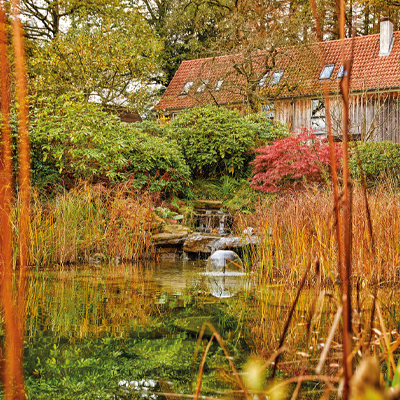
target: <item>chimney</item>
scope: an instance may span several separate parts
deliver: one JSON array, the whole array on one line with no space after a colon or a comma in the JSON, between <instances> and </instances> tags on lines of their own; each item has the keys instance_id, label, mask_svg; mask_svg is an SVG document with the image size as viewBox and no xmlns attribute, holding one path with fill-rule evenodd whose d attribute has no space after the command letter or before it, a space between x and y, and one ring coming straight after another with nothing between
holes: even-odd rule
<instances>
[{"instance_id":1,"label":"chimney","mask_svg":"<svg viewBox=\"0 0 400 400\"><path fill-rule=\"evenodd\" d=\"M379 55L381 56L385 56L389 55L392 48L394 39L393 34L393 25L392 21L388 18L383 18L380 23L380 51Z\"/></svg>"}]
</instances>

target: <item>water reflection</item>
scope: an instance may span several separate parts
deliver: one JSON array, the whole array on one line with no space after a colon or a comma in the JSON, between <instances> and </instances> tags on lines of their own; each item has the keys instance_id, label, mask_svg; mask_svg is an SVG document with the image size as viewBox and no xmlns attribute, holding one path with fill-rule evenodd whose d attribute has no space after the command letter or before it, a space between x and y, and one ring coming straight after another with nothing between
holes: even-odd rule
<instances>
[{"instance_id":1,"label":"water reflection","mask_svg":"<svg viewBox=\"0 0 400 400\"><path fill-rule=\"evenodd\" d=\"M44 390L49 390L53 393L75 390L71 398L84 398L82 394L89 386L102 395L86 398L108 398L103 394L108 392L111 398L125 398L129 392L140 396L147 386L136 388L135 382L157 381L157 390L188 393L191 371L198 335L204 323L211 323L224 337L224 332L236 331L239 325L235 316L235 305L220 301L211 294L223 298L230 283L227 276L221 290L217 286L221 283L203 275L206 270L205 261L187 262L182 262L111 266L107 265L98 268L88 267L55 269L50 271L30 271L29 278L25 360L30 398L47 398L41 396ZM220 390L224 385L215 378L215 373L212 368L205 376L208 387ZM225 359L217 358L213 368L229 367ZM217 351L213 347L210 351L210 358ZM235 294L244 288L235 288ZM52 394L53 399L62 398Z\"/></svg>"},{"instance_id":2,"label":"water reflection","mask_svg":"<svg viewBox=\"0 0 400 400\"><path fill-rule=\"evenodd\" d=\"M124 398L130 389L140 396L139 383L155 380L160 391L167 392L190 393L191 370L199 332L205 322L213 325L229 345L238 369L250 352L261 354L263 350L271 352L276 349L285 319L296 294L296 288L282 281L272 284L258 280L240 271L207 271L205 262L193 261L137 265L67 268L49 271L30 271L28 292L25 361L28 390L31 398ZM328 334L336 311L336 303L323 290L316 298L311 278L310 284L301 292L286 339L287 346L297 350L282 365L292 376L300 365L299 352L309 355L310 360L319 360L319 353ZM222 376L230 377L231 371L228 362L215 345L210 348L204 380L206 389L201 393L212 395L230 386L218 374L223 370ZM362 290L356 299L362 327L369 323L372 305L370 291ZM311 337L307 338L306 327L312 302L316 313L311 321ZM389 315L398 315L400 306L395 302L386 302ZM328 362L333 365L339 360L340 347L336 347ZM57 397L54 393L70 393L70 397ZM396 299L396 291L387 295L388 299ZM339 334L335 334L334 342L340 343ZM391 323L391 332L399 328ZM200 356L194 367L199 366ZM206 331L209 338L212 333Z\"/></svg>"},{"instance_id":3,"label":"water reflection","mask_svg":"<svg viewBox=\"0 0 400 400\"><path fill-rule=\"evenodd\" d=\"M49 271L31 271L29 278L29 312L27 324L28 337L32 338L38 330L48 330L60 335L80 337L109 334L120 336L130 332L134 327L147 325L151 316L155 313L161 313L166 311L159 307L170 308L185 307L189 304L211 295L221 298L229 297L246 288L244 274L238 273L221 277L205 275L206 265L205 261L182 261L119 266L115 267L106 266L97 269L81 267L77 268L67 268Z\"/></svg>"}]
</instances>

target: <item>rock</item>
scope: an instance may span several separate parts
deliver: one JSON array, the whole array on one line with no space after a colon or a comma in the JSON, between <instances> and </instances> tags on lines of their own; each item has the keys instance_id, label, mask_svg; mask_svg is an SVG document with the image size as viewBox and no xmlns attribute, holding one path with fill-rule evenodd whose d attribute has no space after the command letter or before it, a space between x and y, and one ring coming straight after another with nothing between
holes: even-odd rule
<instances>
[{"instance_id":1,"label":"rock","mask_svg":"<svg viewBox=\"0 0 400 400\"><path fill-rule=\"evenodd\" d=\"M244 228L243 235L248 236L253 236L254 234L254 228L251 227L247 227L245 230Z\"/></svg>"},{"instance_id":2,"label":"rock","mask_svg":"<svg viewBox=\"0 0 400 400\"><path fill-rule=\"evenodd\" d=\"M165 225L163 228L163 232L153 235L152 234L152 239L153 243L157 246L177 245L183 243L191 232L190 228L180 225Z\"/></svg>"},{"instance_id":3,"label":"rock","mask_svg":"<svg viewBox=\"0 0 400 400\"><path fill-rule=\"evenodd\" d=\"M220 237L220 235L206 234L201 234L197 233L189 235L189 236L183 245L183 251L189 253L213 253L218 250L222 250L239 249L245 246L252 245L257 245L259 241L258 237L254 236L244 238L235 236Z\"/></svg>"},{"instance_id":4,"label":"rock","mask_svg":"<svg viewBox=\"0 0 400 400\"><path fill-rule=\"evenodd\" d=\"M193 253L211 253L215 251L215 244L219 241L220 237L219 235L205 234L200 234L196 233L198 234L193 234L189 236L186 240L183 245L183 251Z\"/></svg>"},{"instance_id":5,"label":"rock","mask_svg":"<svg viewBox=\"0 0 400 400\"><path fill-rule=\"evenodd\" d=\"M180 258L180 254L179 250L176 246L173 246L169 247L158 247L156 251L156 258L160 261L174 261Z\"/></svg>"},{"instance_id":6,"label":"rock","mask_svg":"<svg viewBox=\"0 0 400 400\"><path fill-rule=\"evenodd\" d=\"M162 232L163 233L177 234L188 235L192 232L191 229L185 226L176 224L170 224L164 226Z\"/></svg>"},{"instance_id":7,"label":"rock","mask_svg":"<svg viewBox=\"0 0 400 400\"><path fill-rule=\"evenodd\" d=\"M106 258L104 254L102 253L96 253L91 257L89 257L89 263L92 264L99 264L104 262Z\"/></svg>"},{"instance_id":8,"label":"rock","mask_svg":"<svg viewBox=\"0 0 400 400\"><path fill-rule=\"evenodd\" d=\"M208 200L195 200L194 202L193 200L193 205L194 209L217 210L218 210L222 208L222 201Z\"/></svg>"}]
</instances>

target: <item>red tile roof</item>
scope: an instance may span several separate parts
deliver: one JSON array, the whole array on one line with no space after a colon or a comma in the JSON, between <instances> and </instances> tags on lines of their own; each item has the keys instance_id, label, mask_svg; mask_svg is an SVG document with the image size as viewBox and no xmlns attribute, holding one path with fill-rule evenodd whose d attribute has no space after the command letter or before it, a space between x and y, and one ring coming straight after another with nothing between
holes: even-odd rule
<instances>
[{"instance_id":1,"label":"red tile roof","mask_svg":"<svg viewBox=\"0 0 400 400\"><path fill-rule=\"evenodd\" d=\"M335 64L334 70L328 82L329 92L338 92L338 82L337 75L343 59L348 59L353 52L353 65L350 86L352 91L386 90L400 87L400 32L394 32L393 48L388 56L379 56L380 42L380 34L357 37L350 39L323 42L307 46L298 46L279 50L275 59L274 68L269 55L266 51L258 51L251 56L254 82L259 81L265 71L265 63L271 69L261 92L265 97L282 98L316 95L323 93L323 81L319 80L323 64ZM224 104L242 102L245 95L246 79L235 70L234 65L241 65L245 57L240 55L233 56L228 55L212 58L206 58L184 61L180 66L171 82L155 108L159 110L178 109L209 103ZM284 70L283 77L278 85L270 86L269 84L273 71ZM195 82L187 95L181 95L184 84L189 81ZM200 92L196 91L201 82L207 82L206 90ZM223 79L224 83L220 90L215 90L216 82ZM246 66L250 69L250 63Z\"/></svg>"}]
</instances>

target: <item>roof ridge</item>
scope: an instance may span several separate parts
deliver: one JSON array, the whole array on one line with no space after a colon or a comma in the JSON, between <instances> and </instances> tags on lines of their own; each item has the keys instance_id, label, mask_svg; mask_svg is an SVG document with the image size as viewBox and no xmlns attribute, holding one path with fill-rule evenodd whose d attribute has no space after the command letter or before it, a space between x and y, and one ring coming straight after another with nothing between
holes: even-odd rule
<instances>
[{"instance_id":1,"label":"roof ridge","mask_svg":"<svg viewBox=\"0 0 400 400\"><path fill-rule=\"evenodd\" d=\"M314 46L323 45L339 42L343 40L344 42L348 42L352 40L361 40L361 39L365 40L369 38L375 37L380 35L380 33L364 35L341 39L337 39L307 43L302 43L291 45L287 47L280 47L276 49L278 50L288 48L292 48L303 45L304 46ZM239 56L243 53L238 53L234 54L228 54L216 56L204 57L187 60L182 61L182 64L210 60L227 58L232 57ZM256 53L267 51L267 49L257 49L253 51ZM400 30L395 32L394 30L393 35L397 35L400 34Z\"/></svg>"}]
</instances>

